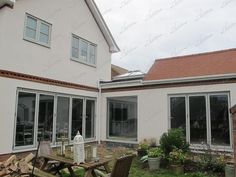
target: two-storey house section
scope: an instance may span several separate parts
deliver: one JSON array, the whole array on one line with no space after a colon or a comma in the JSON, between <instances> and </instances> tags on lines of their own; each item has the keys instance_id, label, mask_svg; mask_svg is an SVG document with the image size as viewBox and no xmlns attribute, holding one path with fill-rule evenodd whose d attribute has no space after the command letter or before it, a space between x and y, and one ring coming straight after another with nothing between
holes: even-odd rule
<instances>
[{"instance_id":1,"label":"two-storey house section","mask_svg":"<svg viewBox=\"0 0 236 177\"><path fill-rule=\"evenodd\" d=\"M0 104L1 108L0 115L0 132L1 130L0 138L2 142L0 148L0 154L5 154L9 153L35 149L37 145L38 140L46 140L51 141L52 145L56 146L62 137L67 138L71 143L78 130L82 134L87 141L92 141L97 140L98 129L96 124L98 123L100 112L98 108L99 96L99 80L111 80L111 54L119 51L119 49L93 0L24 0L12 1L0 0L0 85L1 89L0 96Z\"/></svg>"}]
</instances>

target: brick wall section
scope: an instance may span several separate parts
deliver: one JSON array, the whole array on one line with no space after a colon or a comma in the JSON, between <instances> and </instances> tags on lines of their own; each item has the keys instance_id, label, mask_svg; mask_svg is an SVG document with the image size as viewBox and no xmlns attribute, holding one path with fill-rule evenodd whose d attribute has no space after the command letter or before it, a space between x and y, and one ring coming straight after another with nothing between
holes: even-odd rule
<instances>
[{"instance_id":1,"label":"brick wall section","mask_svg":"<svg viewBox=\"0 0 236 177\"><path fill-rule=\"evenodd\" d=\"M234 162L236 162L236 105L235 105L230 109L231 115L232 113L233 128L233 141L234 155ZM236 173L236 163L234 163L235 165L235 175Z\"/></svg>"}]
</instances>

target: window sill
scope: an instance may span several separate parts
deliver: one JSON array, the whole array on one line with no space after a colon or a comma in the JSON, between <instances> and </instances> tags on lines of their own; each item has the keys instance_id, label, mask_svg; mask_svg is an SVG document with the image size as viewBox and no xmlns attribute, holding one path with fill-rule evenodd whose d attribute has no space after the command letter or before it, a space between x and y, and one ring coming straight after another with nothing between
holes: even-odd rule
<instances>
[{"instance_id":1,"label":"window sill","mask_svg":"<svg viewBox=\"0 0 236 177\"><path fill-rule=\"evenodd\" d=\"M111 142L123 143L134 144L138 144L138 141L133 139L125 139L127 140L123 139L119 139L114 137L110 137L108 138L104 141Z\"/></svg>"},{"instance_id":2,"label":"window sill","mask_svg":"<svg viewBox=\"0 0 236 177\"><path fill-rule=\"evenodd\" d=\"M30 43L36 44L43 47L50 49L51 48L49 43L47 46L47 44L41 43L37 41L33 40L29 38L24 37L23 40L24 40L28 42L32 42Z\"/></svg>"},{"instance_id":3,"label":"window sill","mask_svg":"<svg viewBox=\"0 0 236 177\"><path fill-rule=\"evenodd\" d=\"M71 60L75 62L83 64L91 67L96 68L97 67L96 64L91 64L87 63L75 58L71 57Z\"/></svg>"}]
</instances>

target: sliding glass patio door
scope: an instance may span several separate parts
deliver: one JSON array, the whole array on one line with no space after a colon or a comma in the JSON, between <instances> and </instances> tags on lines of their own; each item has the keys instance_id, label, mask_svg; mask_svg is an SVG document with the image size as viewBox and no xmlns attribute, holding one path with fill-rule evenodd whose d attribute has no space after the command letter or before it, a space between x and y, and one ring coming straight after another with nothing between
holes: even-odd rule
<instances>
[{"instance_id":1,"label":"sliding glass patio door","mask_svg":"<svg viewBox=\"0 0 236 177\"><path fill-rule=\"evenodd\" d=\"M208 144L212 147L222 148L232 148L232 132L231 128L232 124L229 113L230 104L229 101L229 93L223 93L214 93L192 94L186 94L176 95L170 96L169 102L170 110L169 114L170 120L170 128L182 128L186 134L186 140L192 145L204 145Z\"/></svg>"},{"instance_id":2,"label":"sliding glass patio door","mask_svg":"<svg viewBox=\"0 0 236 177\"><path fill-rule=\"evenodd\" d=\"M87 139L94 138L94 133L95 125L94 127L95 119L95 101L93 100L86 100L86 115L85 120L86 118L85 125L86 123L85 128L85 138Z\"/></svg>"},{"instance_id":3,"label":"sliding glass patio door","mask_svg":"<svg viewBox=\"0 0 236 177\"><path fill-rule=\"evenodd\" d=\"M82 136L83 134L83 114L84 104L84 100L82 99L77 98L73 98L72 101L72 123L71 136L71 140L73 140L77 133L79 131Z\"/></svg>"},{"instance_id":4,"label":"sliding glass patio door","mask_svg":"<svg viewBox=\"0 0 236 177\"><path fill-rule=\"evenodd\" d=\"M51 141L52 143L53 130L53 126L54 108L54 96L52 95L48 95L40 94L39 97L39 103L38 120L38 141L43 141L41 140L47 141Z\"/></svg>"},{"instance_id":5,"label":"sliding glass patio door","mask_svg":"<svg viewBox=\"0 0 236 177\"><path fill-rule=\"evenodd\" d=\"M207 141L207 121L206 116L207 118L206 111L206 98L207 97L199 95L201 96L189 96L189 114L190 132L190 143L193 144L199 144L206 143Z\"/></svg>"}]
</instances>

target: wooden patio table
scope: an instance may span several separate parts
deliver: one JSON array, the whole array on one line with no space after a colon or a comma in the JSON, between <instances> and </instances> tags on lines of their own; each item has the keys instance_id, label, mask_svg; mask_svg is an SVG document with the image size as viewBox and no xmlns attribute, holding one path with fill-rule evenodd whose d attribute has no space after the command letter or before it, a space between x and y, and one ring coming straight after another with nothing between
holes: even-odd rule
<instances>
[{"instance_id":1,"label":"wooden patio table","mask_svg":"<svg viewBox=\"0 0 236 177\"><path fill-rule=\"evenodd\" d=\"M102 159L96 162L88 162L79 164L79 165L74 163L72 159L65 158L60 156L52 155L43 155L40 157L44 159L44 162L40 169L44 171L47 165L50 160L55 161L56 161L60 164L55 167L56 168L49 170L52 171L58 171L62 169L67 168L68 169L70 174L72 177L76 177L76 176L72 168L74 166L80 167L84 168L85 172L84 177L97 177L94 170L99 168L103 167L107 174L111 172L108 163L112 160L110 159Z\"/></svg>"}]
</instances>

